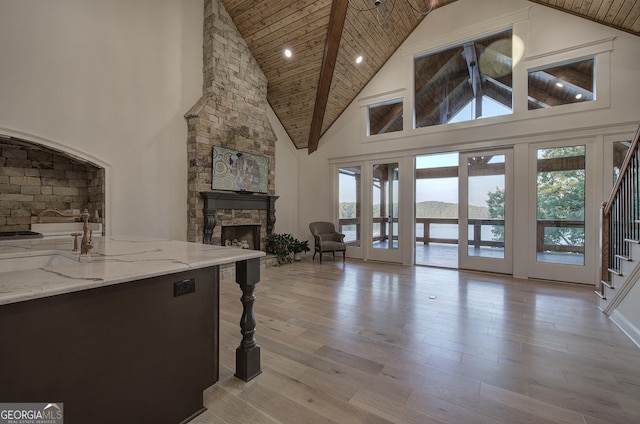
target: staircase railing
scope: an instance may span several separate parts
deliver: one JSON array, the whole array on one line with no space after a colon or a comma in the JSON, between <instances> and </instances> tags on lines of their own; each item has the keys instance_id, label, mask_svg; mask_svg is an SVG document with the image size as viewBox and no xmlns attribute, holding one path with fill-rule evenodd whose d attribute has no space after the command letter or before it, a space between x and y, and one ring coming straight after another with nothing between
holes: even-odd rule
<instances>
[{"instance_id":1,"label":"staircase railing","mask_svg":"<svg viewBox=\"0 0 640 424\"><path fill-rule=\"evenodd\" d=\"M627 153L618 177L607 202L603 203L601 213L601 239L602 245L601 262L602 260L600 283L595 291L601 298L606 299L606 288L614 289L611 274L620 274L621 261L629 260L630 243L640 243L640 156L638 152L638 146L640 135L640 127Z\"/></svg>"}]
</instances>

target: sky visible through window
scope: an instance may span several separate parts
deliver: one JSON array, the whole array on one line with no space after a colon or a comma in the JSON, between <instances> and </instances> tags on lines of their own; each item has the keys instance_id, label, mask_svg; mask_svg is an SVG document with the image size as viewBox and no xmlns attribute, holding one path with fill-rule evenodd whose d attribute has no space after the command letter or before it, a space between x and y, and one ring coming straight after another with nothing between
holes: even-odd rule
<instances>
[{"instance_id":1,"label":"sky visible through window","mask_svg":"<svg viewBox=\"0 0 640 424\"><path fill-rule=\"evenodd\" d=\"M356 203L356 191L355 180L353 176L340 173L339 176L339 203Z\"/></svg>"},{"instance_id":2,"label":"sky visible through window","mask_svg":"<svg viewBox=\"0 0 640 424\"><path fill-rule=\"evenodd\" d=\"M511 109L492 99L486 96L482 96L482 104L483 116L477 119L499 116L513 113ZM475 100L472 100L461 110L449 120L448 124L459 122L474 120L475 112Z\"/></svg>"},{"instance_id":3,"label":"sky visible through window","mask_svg":"<svg viewBox=\"0 0 640 424\"><path fill-rule=\"evenodd\" d=\"M424 179L416 181L416 203L427 201L439 201L449 203L458 203L458 178L440 178L438 179ZM498 175L494 176L483 177L480 181L481 185L475 185L480 188L469 194L469 204L476 206L487 206L486 201L487 193L491 191L495 191L497 187L503 185L504 177ZM457 151L452 153L440 154L421 156L416 157L416 169L433 168L448 166L458 166L458 155Z\"/></svg>"}]
</instances>

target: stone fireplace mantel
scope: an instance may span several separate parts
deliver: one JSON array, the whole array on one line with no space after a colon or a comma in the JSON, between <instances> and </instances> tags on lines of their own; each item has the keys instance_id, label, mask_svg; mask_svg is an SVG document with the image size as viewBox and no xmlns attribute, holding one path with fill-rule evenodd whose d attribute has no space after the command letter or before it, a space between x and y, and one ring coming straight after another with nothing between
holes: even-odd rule
<instances>
[{"instance_id":1,"label":"stone fireplace mantel","mask_svg":"<svg viewBox=\"0 0 640 424\"><path fill-rule=\"evenodd\" d=\"M216 210L263 210L267 211L266 230L267 235L271 234L276 221L275 214L275 202L279 196L273 196L255 193L248 193L225 191L208 191L199 193L204 200L204 215L205 219L203 243L208 244L212 244L212 238L216 222Z\"/></svg>"}]
</instances>

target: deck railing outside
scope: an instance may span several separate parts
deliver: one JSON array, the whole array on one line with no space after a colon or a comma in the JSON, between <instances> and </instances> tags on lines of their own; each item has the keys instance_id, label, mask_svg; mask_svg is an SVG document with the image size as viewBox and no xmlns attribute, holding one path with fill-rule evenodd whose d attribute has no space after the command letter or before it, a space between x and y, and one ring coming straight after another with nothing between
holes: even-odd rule
<instances>
[{"instance_id":1,"label":"deck railing outside","mask_svg":"<svg viewBox=\"0 0 640 424\"><path fill-rule=\"evenodd\" d=\"M545 228L584 228L584 221L572 220L538 220L537 223L537 251L541 252L545 251L564 252L584 253L584 246L580 245L563 245L544 243ZM415 218L416 224L423 226L423 236L416 236L416 242L423 242L426 246L430 243L458 244L459 239L456 237L431 237L431 225L440 224L458 225L458 218ZM473 236L469 238L468 245L475 247L495 247L504 248L504 241L482 239L482 226L504 227L504 219L498 219L484 218L482 219L468 219L469 226L473 226ZM355 226L357 230L356 239L360 240L360 220L356 218L339 219L339 231L344 233L343 229L349 226ZM386 232L383 224L384 218L373 218L374 224L380 224L380 234L374 237L374 241L383 241L387 239Z\"/></svg>"},{"instance_id":2,"label":"deck railing outside","mask_svg":"<svg viewBox=\"0 0 640 424\"><path fill-rule=\"evenodd\" d=\"M545 230L548 228L584 228L584 221L580 220L537 220L537 252L547 251L562 252L584 253L584 245L565 245L544 243ZM500 226L504 227L504 219L488 219L468 219L469 226L473 226L473 236L468 241L468 246L479 247L483 246L500 247L504 248L504 241L488 240L482 238L482 226ZM424 237L416 237L416 241L421 241L425 244L434 243L443 243L458 244L458 238L439 238L431 236L431 224L443 224L458 225L458 219L454 218L416 218L416 224L423 224L423 231Z\"/></svg>"}]
</instances>

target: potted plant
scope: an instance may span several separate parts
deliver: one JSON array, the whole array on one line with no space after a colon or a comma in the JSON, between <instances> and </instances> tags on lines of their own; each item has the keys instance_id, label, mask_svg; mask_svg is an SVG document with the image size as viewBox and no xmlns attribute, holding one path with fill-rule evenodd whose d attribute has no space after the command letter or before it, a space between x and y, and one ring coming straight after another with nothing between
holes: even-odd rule
<instances>
[{"instance_id":1,"label":"potted plant","mask_svg":"<svg viewBox=\"0 0 640 424\"><path fill-rule=\"evenodd\" d=\"M288 234L280 234L272 233L267 236L266 241L266 253L273 254L277 256L277 260L279 265L286 263L291 263L291 245L295 240L292 235Z\"/></svg>"},{"instance_id":2,"label":"potted plant","mask_svg":"<svg viewBox=\"0 0 640 424\"><path fill-rule=\"evenodd\" d=\"M292 243L290 245L290 251L295 254L294 255L294 260L298 261L301 260L301 253L310 251L309 245L309 241L307 240L301 241L297 239L294 239Z\"/></svg>"}]
</instances>

